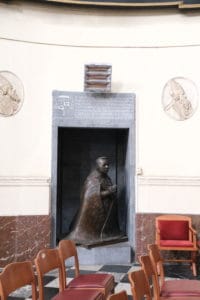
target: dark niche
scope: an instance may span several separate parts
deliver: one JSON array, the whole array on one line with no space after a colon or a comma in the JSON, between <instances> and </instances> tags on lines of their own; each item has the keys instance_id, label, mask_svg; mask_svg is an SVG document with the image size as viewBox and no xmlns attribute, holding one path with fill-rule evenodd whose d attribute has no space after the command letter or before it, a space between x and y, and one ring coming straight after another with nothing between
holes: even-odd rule
<instances>
[{"instance_id":1,"label":"dark niche","mask_svg":"<svg viewBox=\"0 0 200 300\"><path fill-rule=\"evenodd\" d=\"M58 127L58 148L57 201L57 241L69 235L75 218L80 206L80 200L81 190L85 180L88 175L95 167L95 161L98 156L107 156L109 160L109 176L111 179L113 184L117 184L117 193L116 198L118 210L118 217L121 234L119 238L113 237L106 240L104 238L104 243L112 243L122 241L127 239L126 235L127 227L127 208L128 206L126 194L126 186L125 167L129 129L91 128L74 128ZM95 242L86 244L83 245L90 248L103 243Z\"/></svg>"}]
</instances>

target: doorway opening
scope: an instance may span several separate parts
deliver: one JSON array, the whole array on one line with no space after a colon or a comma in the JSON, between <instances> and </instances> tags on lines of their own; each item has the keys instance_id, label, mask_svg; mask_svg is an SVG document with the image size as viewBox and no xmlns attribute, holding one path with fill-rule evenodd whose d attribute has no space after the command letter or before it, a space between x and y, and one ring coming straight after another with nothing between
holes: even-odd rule
<instances>
[{"instance_id":1,"label":"doorway opening","mask_svg":"<svg viewBox=\"0 0 200 300\"><path fill-rule=\"evenodd\" d=\"M58 127L58 143L57 188L57 211L56 238L57 242L66 236L70 231L70 227L75 217L80 205L80 197L81 189L86 178L95 165L95 161L97 157L104 156L108 157L110 163L109 176L113 183L117 185L118 217L121 231L126 235L127 233L127 218L128 200L126 171L127 165L127 153L129 129L96 128L80 128Z\"/></svg>"}]
</instances>

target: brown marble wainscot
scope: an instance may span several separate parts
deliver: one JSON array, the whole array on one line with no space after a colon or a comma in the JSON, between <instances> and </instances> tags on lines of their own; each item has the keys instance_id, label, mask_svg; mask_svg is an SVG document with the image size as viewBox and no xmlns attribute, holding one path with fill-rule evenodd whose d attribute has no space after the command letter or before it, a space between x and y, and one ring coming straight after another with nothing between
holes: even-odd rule
<instances>
[{"instance_id":1,"label":"brown marble wainscot","mask_svg":"<svg viewBox=\"0 0 200 300\"><path fill-rule=\"evenodd\" d=\"M0 268L4 267L8 263L16 261L21 261L29 259L31 260L34 259L39 250L45 247L49 247L50 243L51 223L50 216L46 215L39 215L37 216L0 216Z\"/></svg>"}]
</instances>

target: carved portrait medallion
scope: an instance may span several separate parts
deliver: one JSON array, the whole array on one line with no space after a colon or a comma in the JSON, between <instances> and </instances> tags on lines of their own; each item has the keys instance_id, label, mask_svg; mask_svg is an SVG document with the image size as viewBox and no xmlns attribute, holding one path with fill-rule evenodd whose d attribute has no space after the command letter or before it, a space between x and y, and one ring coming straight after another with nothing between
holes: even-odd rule
<instances>
[{"instance_id":1,"label":"carved portrait medallion","mask_svg":"<svg viewBox=\"0 0 200 300\"><path fill-rule=\"evenodd\" d=\"M162 95L162 98L163 108L167 115L174 119L179 121L183 121L188 119L193 115L197 108L198 104L198 91L196 85L190 80L186 78L182 77L176 77L171 79L165 84Z\"/></svg>"},{"instance_id":2,"label":"carved portrait medallion","mask_svg":"<svg viewBox=\"0 0 200 300\"><path fill-rule=\"evenodd\" d=\"M20 79L13 73L9 71L0 71L0 115L6 117L11 116L15 114L20 110L23 103L24 93L24 91L22 83Z\"/></svg>"}]
</instances>

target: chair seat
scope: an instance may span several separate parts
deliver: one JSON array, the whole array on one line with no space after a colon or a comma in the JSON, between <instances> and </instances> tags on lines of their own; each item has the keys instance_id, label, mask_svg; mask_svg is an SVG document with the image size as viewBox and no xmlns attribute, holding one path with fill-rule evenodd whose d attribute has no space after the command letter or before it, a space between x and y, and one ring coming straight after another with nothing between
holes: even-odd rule
<instances>
[{"instance_id":1,"label":"chair seat","mask_svg":"<svg viewBox=\"0 0 200 300\"><path fill-rule=\"evenodd\" d=\"M78 289L67 289L62 292L61 292L54 297L50 299L53 300L103 300L103 295L101 292L94 290L90 290L82 289L84 290Z\"/></svg>"},{"instance_id":2,"label":"chair seat","mask_svg":"<svg viewBox=\"0 0 200 300\"><path fill-rule=\"evenodd\" d=\"M100 273L96 274L81 274L75 278L69 283L67 287L70 288L99 288L110 289L114 288L114 276L110 274Z\"/></svg>"},{"instance_id":3,"label":"chair seat","mask_svg":"<svg viewBox=\"0 0 200 300\"><path fill-rule=\"evenodd\" d=\"M188 298L188 296L178 296L180 297L175 296L173 297L163 297L160 299L165 300L199 300L200 298L199 296L192 296Z\"/></svg>"},{"instance_id":4,"label":"chair seat","mask_svg":"<svg viewBox=\"0 0 200 300\"><path fill-rule=\"evenodd\" d=\"M199 295L200 297L200 281L198 280L180 279L182 280L169 280L165 281L161 289L161 296L167 297L176 296L195 296Z\"/></svg>"},{"instance_id":5,"label":"chair seat","mask_svg":"<svg viewBox=\"0 0 200 300\"><path fill-rule=\"evenodd\" d=\"M158 246L163 247L183 247L194 248L194 244L188 240L160 240L160 245Z\"/></svg>"}]
</instances>

